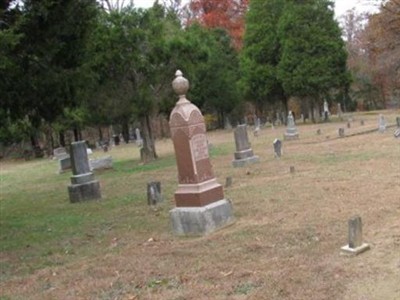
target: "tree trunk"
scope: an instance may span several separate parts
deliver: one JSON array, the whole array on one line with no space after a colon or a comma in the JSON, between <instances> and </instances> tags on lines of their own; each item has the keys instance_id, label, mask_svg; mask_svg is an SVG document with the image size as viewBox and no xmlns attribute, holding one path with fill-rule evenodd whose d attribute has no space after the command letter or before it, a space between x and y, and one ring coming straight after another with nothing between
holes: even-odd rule
<instances>
[{"instance_id":1,"label":"tree trunk","mask_svg":"<svg viewBox=\"0 0 400 300\"><path fill-rule=\"evenodd\" d=\"M99 138L99 139L102 143L103 139L103 135L102 130L100 125L98 128Z\"/></svg>"},{"instance_id":2,"label":"tree trunk","mask_svg":"<svg viewBox=\"0 0 400 300\"><path fill-rule=\"evenodd\" d=\"M82 132L79 128L78 131L78 136L80 142L82 139Z\"/></svg>"},{"instance_id":3,"label":"tree trunk","mask_svg":"<svg viewBox=\"0 0 400 300\"><path fill-rule=\"evenodd\" d=\"M122 135L124 139L125 143L129 143L129 126L128 121L124 120L126 121L123 121L122 126Z\"/></svg>"},{"instance_id":4,"label":"tree trunk","mask_svg":"<svg viewBox=\"0 0 400 300\"><path fill-rule=\"evenodd\" d=\"M62 129L59 133L59 142L61 147L65 147L65 134L63 130Z\"/></svg>"},{"instance_id":5,"label":"tree trunk","mask_svg":"<svg viewBox=\"0 0 400 300\"><path fill-rule=\"evenodd\" d=\"M311 119L314 124L316 123L314 111L314 101L313 99L309 99L310 106L311 118Z\"/></svg>"},{"instance_id":6,"label":"tree trunk","mask_svg":"<svg viewBox=\"0 0 400 300\"><path fill-rule=\"evenodd\" d=\"M218 114L218 128L220 129L224 129L224 123L225 115L223 111L219 111Z\"/></svg>"},{"instance_id":7,"label":"tree trunk","mask_svg":"<svg viewBox=\"0 0 400 300\"><path fill-rule=\"evenodd\" d=\"M143 133L142 132L143 145L141 151L141 159L144 163L157 159L157 153L156 155L155 145L152 132L150 121L150 117L147 115L140 119L140 121Z\"/></svg>"},{"instance_id":8,"label":"tree trunk","mask_svg":"<svg viewBox=\"0 0 400 300\"><path fill-rule=\"evenodd\" d=\"M285 125L287 125L287 117L289 112L288 105L288 99L282 92L281 99L284 110L285 117L284 120L283 119Z\"/></svg>"},{"instance_id":9,"label":"tree trunk","mask_svg":"<svg viewBox=\"0 0 400 300\"><path fill-rule=\"evenodd\" d=\"M31 134L30 138L33 151L34 155L35 158L39 158L43 157L43 152L40 147L35 134Z\"/></svg>"},{"instance_id":10,"label":"tree trunk","mask_svg":"<svg viewBox=\"0 0 400 300\"><path fill-rule=\"evenodd\" d=\"M79 141L79 135L78 130L79 129L75 128L73 130L74 135L74 139L75 141Z\"/></svg>"}]
</instances>

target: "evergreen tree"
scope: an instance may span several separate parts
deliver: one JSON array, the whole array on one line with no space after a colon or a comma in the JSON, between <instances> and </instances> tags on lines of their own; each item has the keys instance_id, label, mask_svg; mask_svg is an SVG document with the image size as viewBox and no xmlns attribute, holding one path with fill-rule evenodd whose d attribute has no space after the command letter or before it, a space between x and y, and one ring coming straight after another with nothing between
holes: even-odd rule
<instances>
[{"instance_id":1,"label":"evergreen tree","mask_svg":"<svg viewBox=\"0 0 400 300\"><path fill-rule=\"evenodd\" d=\"M303 99L307 99L312 108L316 105L321 105L324 97L335 89L342 89L347 90L349 82L349 76L346 67L347 54L338 23L334 20L333 2L326 0L312 0L296 1L287 1L284 12L279 21L278 35L281 43L281 54L278 66L278 79L282 83L285 93L289 96L297 96Z\"/></svg>"},{"instance_id":2,"label":"evergreen tree","mask_svg":"<svg viewBox=\"0 0 400 300\"><path fill-rule=\"evenodd\" d=\"M246 16L246 28L244 38L244 45L241 56L241 74L242 72L241 86L246 99L254 103L259 113L262 114L264 108L267 103L273 103L278 101L282 101L285 108L287 101L281 83L277 76L277 66L280 60L281 54L281 49L280 40L277 30L277 25L284 9L285 1L281 0L251 0L249 10Z\"/></svg>"},{"instance_id":3,"label":"evergreen tree","mask_svg":"<svg viewBox=\"0 0 400 300\"><path fill-rule=\"evenodd\" d=\"M0 97L4 102L3 113L13 119L24 118L30 123L33 129L37 129L43 121L50 123L55 121L63 112L65 107L78 107L85 96L86 85L85 78L81 68L83 61L87 36L96 13L96 0L52 0L40 1L26 0L20 5L12 8L8 7L1 11L2 20L6 25L1 27L0 34L0 52L2 57L0 65L0 76L5 79L0 83ZM36 144L33 134L31 143Z\"/></svg>"}]
</instances>

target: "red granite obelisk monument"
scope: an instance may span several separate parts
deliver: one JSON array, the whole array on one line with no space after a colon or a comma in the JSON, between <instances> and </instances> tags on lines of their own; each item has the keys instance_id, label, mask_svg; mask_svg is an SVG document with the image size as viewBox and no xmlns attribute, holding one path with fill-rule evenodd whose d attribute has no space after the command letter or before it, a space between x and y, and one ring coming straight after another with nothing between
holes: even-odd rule
<instances>
[{"instance_id":1,"label":"red granite obelisk monument","mask_svg":"<svg viewBox=\"0 0 400 300\"><path fill-rule=\"evenodd\" d=\"M178 171L178 187L175 193L176 208L171 211L171 217L175 233L180 234L206 234L233 221L231 201L224 199L223 187L216 181L213 173L208 151L208 144L204 119L199 109L186 98L186 94L189 88L189 81L183 77L179 69L176 73L176 77L172 84L174 90L179 96L179 100L171 113L169 124L175 151Z\"/></svg>"}]
</instances>

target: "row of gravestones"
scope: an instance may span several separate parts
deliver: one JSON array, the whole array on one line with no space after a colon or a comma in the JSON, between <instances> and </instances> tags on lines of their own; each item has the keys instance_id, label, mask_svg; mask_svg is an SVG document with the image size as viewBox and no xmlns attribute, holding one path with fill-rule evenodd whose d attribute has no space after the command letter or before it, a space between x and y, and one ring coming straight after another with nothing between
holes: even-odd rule
<instances>
[{"instance_id":1,"label":"row of gravestones","mask_svg":"<svg viewBox=\"0 0 400 300\"><path fill-rule=\"evenodd\" d=\"M285 115L285 113L280 112L276 112L275 122L271 120L271 123L272 127L277 126L284 124L287 124L288 120L289 117ZM323 116L322 120L327 122L330 114L327 101L324 101L323 110ZM261 123L260 119L255 116L253 117L254 123L254 135L257 136L260 129ZM233 128L228 117L225 118L225 123L224 128L229 130ZM342 118L342 112L340 102L338 105L338 114L339 118ZM301 114L300 119L301 117L301 122L305 123L305 118L303 114ZM314 109L315 115L319 115L320 113L318 109ZM247 124L247 119L245 116L245 122L243 123ZM293 118L293 114L292 112L292 116ZM294 123L294 118L293 121Z\"/></svg>"},{"instance_id":2,"label":"row of gravestones","mask_svg":"<svg viewBox=\"0 0 400 300\"><path fill-rule=\"evenodd\" d=\"M70 156L67 152L65 147L60 147L53 150L53 159L57 159L59 163L59 167L58 172L60 174L72 169L72 161ZM105 156L107 157L103 157L95 159L90 159L89 162L90 170L94 170L107 169L112 168L112 157L110 156ZM90 148L86 148L86 152L88 156L89 155L93 153L91 149ZM73 152L73 148L71 148L71 153ZM83 141L83 143L87 143L85 142Z\"/></svg>"},{"instance_id":3,"label":"row of gravestones","mask_svg":"<svg viewBox=\"0 0 400 300\"><path fill-rule=\"evenodd\" d=\"M169 212L174 233L179 235L206 234L230 224L234 221L232 204L230 200L225 199L223 188L216 180L210 163L204 118L198 108L185 98L189 87L188 81L183 77L181 72L177 71L173 86L174 90L179 96L179 100L171 113L169 122L176 158L178 173L178 186L174 195L176 207ZM71 184L68 189L71 202L77 202L89 199L101 199L100 186L90 169L85 142L76 142L71 145L71 159L73 175L71 179ZM240 125L237 129L239 138L235 140L236 145L235 160L247 159L253 162L258 160L252 151L248 142L246 127ZM148 184L148 194L149 204L156 204L161 194L161 183L153 182ZM349 242L349 248L355 249L359 247L359 235L356 240ZM287 130L291 137L295 133L291 130ZM361 232L361 227L354 232ZM243 165L238 161L238 166Z\"/></svg>"}]
</instances>

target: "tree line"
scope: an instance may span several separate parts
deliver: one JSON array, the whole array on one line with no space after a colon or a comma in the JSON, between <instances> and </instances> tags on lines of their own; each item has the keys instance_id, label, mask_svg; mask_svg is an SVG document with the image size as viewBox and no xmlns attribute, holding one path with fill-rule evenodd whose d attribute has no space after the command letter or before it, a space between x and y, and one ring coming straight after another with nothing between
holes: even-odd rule
<instances>
[{"instance_id":1,"label":"tree line","mask_svg":"<svg viewBox=\"0 0 400 300\"><path fill-rule=\"evenodd\" d=\"M127 140L129 125L133 120L139 123L143 136L143 152L149 160L157 156L150 119L160 115L168 116L176 100L170 85L176 69L181 69L192 84L188 97L204 112L214 114L217 118L219 126L223 126L225 117L229 115L239 120L243 115L245 102L253 103L259 116L263 115L268 107L279 105L287 110L288 99L294 96L309 107L319 106L325 98L348 106L352 77L346 65L348 51L341 36L341 31L334 17L332 1L324 0L237 0L193 0L182 8L180 0L158 1L149 9L136 8L132 5L113 7L110 1L80 0L0 1L0 4L0 140L2 144L7 145L29 138L33 148L39 149L38 134L42 132L57 133L58 138L51 145L64 144L64 132L73 129L75 140L80 140L83 128L118 125Z\"/></svg>"}]
</instances>

